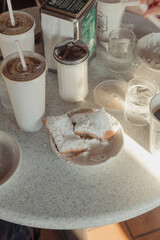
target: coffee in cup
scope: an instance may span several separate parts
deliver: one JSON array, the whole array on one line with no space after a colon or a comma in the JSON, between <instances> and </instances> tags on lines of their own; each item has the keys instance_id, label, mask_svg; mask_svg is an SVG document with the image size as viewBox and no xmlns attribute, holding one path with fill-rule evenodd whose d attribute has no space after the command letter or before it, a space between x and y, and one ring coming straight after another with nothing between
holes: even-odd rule
<instances>
[{"instance_id":1,"label":"coffee in cup","mask_svg":"<svg viewBox=\"0 0 160 240\"><path fill-rule=\"evenodd\" d=\"M24 69L21 63L21 61L17 53L12 54L6 57L2 62L1 68L1 72L5 82L9 95L13 109L18 125L21 129L28 132L32 132L36 131L40 129L42 125L41 119L44 117L45 111L45 77L47 65L44 57L37 53L33 52L23 52L24 58L27 66L27 70Z\"/></svg>"},{"instance_id":2,"label":"coffee in cup","mask_svg":"<svg viewBox=\"0 0 160 240\"><path fill-rule=\"evenodd\" d=\"M35 22L34 18L29 14L25 12L19 11L13 11L15 22L15 26L12 26L9 14L9 12L5 12L1 14L0 15L0 46L2 54L4 58L10 54L17 52L17 48L15 42L15 40L19 40L23 51L34 51L35 49L35 45L34 40L35 40L34 36Z\"/></svg>"}]
</instances>

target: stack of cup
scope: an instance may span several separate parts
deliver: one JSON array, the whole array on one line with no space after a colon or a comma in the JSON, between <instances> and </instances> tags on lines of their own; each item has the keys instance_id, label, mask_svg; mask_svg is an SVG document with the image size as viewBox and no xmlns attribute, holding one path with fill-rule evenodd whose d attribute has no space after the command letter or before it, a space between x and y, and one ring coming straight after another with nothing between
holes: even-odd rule
<instances>
[{"instance_id":1,"label":"stack of cup","mask_svg":"<svg viewBox=\"0 0 160 240\"><path fill-rule=\"evenodd\" d=\"M2 54L4 58L1 65L1 73L8 91L4 92L4 87L1 96L3 96L2 103L4 98L7 107L9 107L6 102L7 96L6 94L9 94L10 103L11 103L18 126L21 129L28 132L32 132L36 131L40 129L42 125L42 119L45 113L45 75L47 67L46 61L43 56L34 52L35 48L34 32L35 26L35 20L31 15L24 12L18 11L13 11L10 0L7 0L8 7L9 11L1 14L0 19L0 45Z\"/></svg>"},{"instance_id":2,"label":"stack of cup","mask_svg":"<svg viewBox=\"0 0 160 240\"><path fill-rule=\"evenodd\" d=\"M21 47L23 51L35 51L35 39L34 35L35 25L35 21L33 17L29 14L21 11L14 11L12 10L11 1L7 0L8 8L9 12L5 12L0 15L0 46L3 58L4 58L11 54L15 52L17 52L17 47L15 43L15 40L19 40ZM2 79L1 77L0 82L1 88L0 95L2 104L6 107L10 108L12 106L11 105L6 88Z\"/></svg>"}]
</instances>

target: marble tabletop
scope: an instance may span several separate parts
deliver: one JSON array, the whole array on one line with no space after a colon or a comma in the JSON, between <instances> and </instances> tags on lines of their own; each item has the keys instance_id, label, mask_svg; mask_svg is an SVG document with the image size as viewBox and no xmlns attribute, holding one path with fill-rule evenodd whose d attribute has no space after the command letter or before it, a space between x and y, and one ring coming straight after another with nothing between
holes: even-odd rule
<instances>
[{"instance_id":1,"label":"marble tabletop","mask_svg":"<svg viewBox=\"0 0 160 240\"><path fill-rule=\"evenodd\" d=\"M56 157L51 148L48 134L44 127L36 133L26 133L18 129L12 110L8 110L0 104L0 129L9 133L18 141L21 149L21 158L19 166L13 177L0 187L0 215L1 219L24 225L41 228L56 229L76 229L94 227L110 224L117 222L123 221L144 213L160 205L160 164L156 160L152 158L148 151L149 130L149 126L143 127L136 127L129 124L124 121L122 112L112 114L120 121L124 129L125 135L124 148L118 157L109 162L98 166L80 166L68 163ZM97 46L96 56L89 65L89 93L87 97L84 101L77 103L67 103L58 96L57 75L50 71L47 72L46 87L46 116L51 115L58 115L79 107L98 107L94 101L93 96L93 90L96 85L103 80L113 78L122 78L127 81L132 78L132 73L115 76L108 70L105 59L105 51L103 47ZM151 23L141 18L130 13L125 13L123 19L123 23L131 25L138 38L150 32L158 32L158 29Z\"/></svg>"}]
</instances>

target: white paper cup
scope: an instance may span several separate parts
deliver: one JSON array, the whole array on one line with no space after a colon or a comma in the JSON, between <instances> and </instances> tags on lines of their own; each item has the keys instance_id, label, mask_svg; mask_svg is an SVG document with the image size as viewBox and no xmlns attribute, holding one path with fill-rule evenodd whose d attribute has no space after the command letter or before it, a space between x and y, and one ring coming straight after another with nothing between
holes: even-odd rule
<instances>
[{"instance_id":1,"label":"white paper cup","mask_svg":"<svg viewBox=\"0 0 160 240\"><path fill-rule=\"evenodd\" d=\"M111 2L104 0L99 0L97 6L97 34L98 40L103 42L107 42L109 37L109 33L113 30L120 27L123 15L125 10L125 6L122 2L110 1Z\"/></svg>"},{"instance_id":2,"label":"white paper cup","mask_svg":"<svg viewBox=\"0 0 160 240\"><path fill-rule=\"evenodd\" d=\"M23 130L28 132L32 132L36 131L40 129L42 125L41 121L44 116L45 112L45 85L46 63L45 59L39 54L32 52L24 52L24 56L29 70L27 59L27 57L38 59L39 64L38 66L36 62L36 67L40 69L40 72L35 74L32 79L29 72L27 77L27 71L23 72L23 74L18 72L18 78L16 74L14 78L13 73L9 75L7 71L9 64L14 68L15 61L19 61L19 64L15 65L17 69L22 68L20 60L17 53L12 54L5 58L2 63L1 68L2 75L4 78L7 88L13 109L18 126ZM22 80L20 79L22 76Z\"/></svg>"},{"instance_id":3,"label":"white paper cup","mask_svg":"<svg viewBox=\"0 0 160 240\"><path fill-rule=\"evenodd\" d=\"M0 15L0 23L1 21L0 30L0 46L2 54L4 58L9 55L15 52L17 52L17 46L15 42L15 40L19 40L22 50L23 51L35 51L35 39L34 35L35 25L35 21L33 17L29 14L21 11L13 11L14 17L15 15L15 20L16 24L15 27L10 27L10 25L7 25L7 27L3 27L2 19L6 17L7 19L7 23L10 22L9 14L10 13L6 12ZM25 16L27 19L26 23L23 27L19 26L21 25L21 21ZM19 17L19 16L23 16L21 20ZM27 32L26 30L27 28Z\"/></svg>"},{"instance_id":4,"label":"white paper cup","mask_svg":"<svg viewBox=\"0 0 160 240\"><path fill-rule=\"evenodd\" d=\"M11 109L12 107L8 93L6 87L4 80L0 74L0 96L1 102L4 107L8 109Z\"/></svg>"}]
</instances>

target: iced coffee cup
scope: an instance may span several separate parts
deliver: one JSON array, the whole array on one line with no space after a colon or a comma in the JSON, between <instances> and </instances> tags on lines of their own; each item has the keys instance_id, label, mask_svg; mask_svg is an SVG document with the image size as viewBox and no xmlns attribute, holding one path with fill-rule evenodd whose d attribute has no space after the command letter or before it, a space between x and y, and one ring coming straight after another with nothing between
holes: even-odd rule
<instances>
[{"instance_id":1,"label":"iced coffee cup","mask_svg":"<svg viewBox=\"0 0 160 240\"><path fill-rule=\"evenodd\" d=\"M19 40L21 47L23 51L34 51L35 49L35 42L34 44L35 39L34 35L35 25L35 21L33 17L29 14L21 11L13 11L13 13L15 21L15 26L12 26L9 14L9 12L5 12L1 14L0 15L0 46L2 54L4 58L9 55L15 52L17 52L17 49L15 44L15 40Z\"/></svg>"},{"instance_id":2,"label":"iced coffee cup","mask_svg":"<svg viewBox=\"0 0 160 240\"><path fill-rule=\"evenodd\" d=\"M7 57L2 61L1 68L1 72L5 82L9 95L17 123L20 128L21 129L28 132L32 132L36 131L40 129L42 125L41 121L44 116L45 112L45 78L47 66L44 57L34 52L23 52L23 53L27 68L26 71L22 66L21 61L17 53L12 54Z\"/></svg>"}]
</instances>

